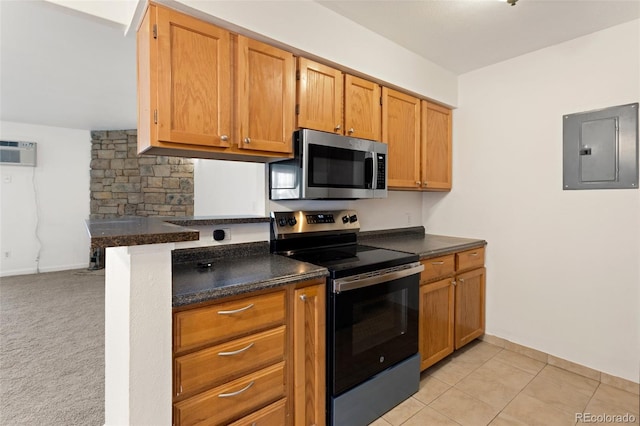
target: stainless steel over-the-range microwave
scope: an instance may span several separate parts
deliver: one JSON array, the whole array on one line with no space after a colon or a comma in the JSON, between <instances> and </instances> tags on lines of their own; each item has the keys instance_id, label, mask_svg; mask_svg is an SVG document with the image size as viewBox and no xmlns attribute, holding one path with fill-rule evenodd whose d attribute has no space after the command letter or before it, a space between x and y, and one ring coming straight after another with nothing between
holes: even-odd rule
<instances>
[{"instance_id":1,"label":"stainless steel over-the-range microwave","mask_svg":"<svg viewBox=\"0 0 640 426\"><path fill-rule=\"evenodd\" d=\"M338 135L330 133L306 129L300 129L293 133L295 155L293 159L270 163L270 200L317 199L342 199L387 198L387 147L384 143Z\"/></svg>"}]
</instances>

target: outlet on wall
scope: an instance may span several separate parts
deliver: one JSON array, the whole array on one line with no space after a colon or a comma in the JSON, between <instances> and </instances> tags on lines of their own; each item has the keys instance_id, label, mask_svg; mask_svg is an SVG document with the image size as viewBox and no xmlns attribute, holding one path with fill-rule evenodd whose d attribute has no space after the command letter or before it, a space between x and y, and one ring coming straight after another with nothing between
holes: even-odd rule
<instances>
[{"instance_id":1,"label":"outlet on wall","mask_svg":"<svg viewBox=\"0 0 640 426\"><path fill-rule=\"evenodd\" d=\"M230 230L229 228L223 228L219 229L214 229L213 234L213 239L216 241L227 241L231 239L231 235Z\"/></svg>"}]
</instances>

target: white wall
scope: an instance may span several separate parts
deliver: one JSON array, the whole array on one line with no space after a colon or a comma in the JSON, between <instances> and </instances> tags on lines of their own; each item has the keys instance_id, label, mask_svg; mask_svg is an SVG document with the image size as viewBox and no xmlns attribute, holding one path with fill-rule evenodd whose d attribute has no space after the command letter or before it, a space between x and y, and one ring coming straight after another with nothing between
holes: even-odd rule
<instances>
[{"instance_id":1,"label":"white wall","mask_svg":"<svg viewBox=\"0 0 640 426\"><path fill-rule=\"evenodd\" d=\"M487 333L501 337L610 374L638 382L640 361L640 191L634 190L562 191L562 115L640 101L640 21L637 20L463 75L459 78L459 109L454 112L454 189L449 195L427 194L424 198L424 222L431 232L487 239Z\"/></svg>"},{"instance_id":2,"label":"white wall","mask_svg":"<svg viewBox=\"0 0 640 426\"><path fill-rule=\"evenodd\" d=\"M91 139L89 130L70 129L2 121L0 125L0 140L37 142L37 168L8 165L0 166L1 184L0 233L0 276L34 273L38 267L37 258L39 254L39 268L41 272L87 267L89 263L89 240L84 221L89 217L89 165L91 145ZM6 258L6 252L10 252L10 256Z\"/></svg>"},{"instance_id":3,"label":"white wall","mask_svg":"<svg viewBox=\"0 0 640 426\"><path fill-rule=\"evenodd\" d=\"M194 159L194 216L231 216L236 215L263 216L265 212L265 164L199 159Z\"/></svg>"},{"instance_id":4,"label":"white wall","mask_svg":"<svg viewBox=\"0 0 640 426\"><path fill-rule=\"evenodd\" d=\"M313 1L306 0L290 1L240 1L160 0L159 2L183 9L188 9L188 13L201 12L198 16L227 27L232 24L234 30L256 38L277 41L283 48L291 47L294 52L314 56L451 106L457 106L458 88L456 75Z\"/></svg>"}]
</instances>

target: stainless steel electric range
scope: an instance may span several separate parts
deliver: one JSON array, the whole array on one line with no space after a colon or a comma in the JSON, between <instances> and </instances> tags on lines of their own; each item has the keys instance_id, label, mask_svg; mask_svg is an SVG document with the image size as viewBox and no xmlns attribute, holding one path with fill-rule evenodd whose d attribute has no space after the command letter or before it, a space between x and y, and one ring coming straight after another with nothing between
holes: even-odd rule
<instances>
[{"instance_id":1,"label":"stainless steel electric range","mask_svg":"<svg viewBox=\"0 0 640 426\"><path fill-rule=\"evenodd\" d=\"M419 386L418 323L419 288L419 273L424 269L416 255L357 244L357 234L360 228L357 212L350 210L338 211L318 211L272 212L271 217L271 252L325 267L330 271L327 280L327 422L331 425L367 425L417 391Z\"/></svg>"}]
</instances>

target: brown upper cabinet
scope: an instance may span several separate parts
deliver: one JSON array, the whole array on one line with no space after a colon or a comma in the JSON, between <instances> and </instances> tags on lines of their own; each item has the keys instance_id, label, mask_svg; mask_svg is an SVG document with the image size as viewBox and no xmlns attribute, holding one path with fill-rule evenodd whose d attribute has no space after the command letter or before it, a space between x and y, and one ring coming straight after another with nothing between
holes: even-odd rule
<instances>
[{"instance_id":1,"label":"brown upper cabinet","mask_svg":"<svg viewBox=\"0 0 640 426\"><path fill-rule=\"evenodd\" d=\"M238 35L237 48L237 75L236 92L237 136L242 149L287 153L292 153L292 134L294 129L295 77L295 62L292 54L263 43Z\"/></svg>"},{"instance_id":2,"label":"brown upper cabinet","mask_svg":"<svg viewBox=\"0 0 640 426\"><path fill-rule=\"evenodd\" d=\"M428 190L450 190L452 181L452 123L451 110L436 104L423 100L421 108L422 150L421 174L422 188Z\"/></svg>"},{"instance_id":3,"label":"brown upper cabinet","mask_svg":"<svg viewBox=\"0 0 640 426\"><path fill-rule=\"evenodd\" d=\"M148 7L137 35L138 51L138 153L224 159L243 159L253 161L267 161L269 157L289 157L292 152L292 134L295 118L293 106L295 102L295 62L292 54L244 37L238 36L216 26L165 7L151 3Z\"/></svg>"},{"instance_id":4,"label":"brown upper cabinet","mask_svg":"<svg viewBox=\"0 0 640 426\"><path fill-rule=\"evenodd\" d=\"M451 189L451 149L452 145L451 134L451 110L435 104L392 89L383 88L383 120L383 141L389 144L389 159L388 184L390 189L444 191Z\"/></svg>"},{"instance_id":5,"label":"brown upper cabinet","mask_svg":"<svg viewBox=\"0 0 640 426\"><path fill-rule=\"evenodd\" d=\"M421 189L421 158L420 135L420 99L383 86L382 91L382 140L388 144L388 169L387 173L388 185L390 189Z\"/></svg>"},{"instance_id":6,"label":"brown upper cabinet","mask_svg":"<svg viewBox=\"0 0 640 426\"><path fill-rule=\"evenodd\" d=\"M380 140L381 136L380 130L381 110L380 86L367 80L343 73L339 70L304 58L298 58L298 102L297 106L298 118L298 127L318 130L365 139Z\"/></svg>"}]
</instances>

